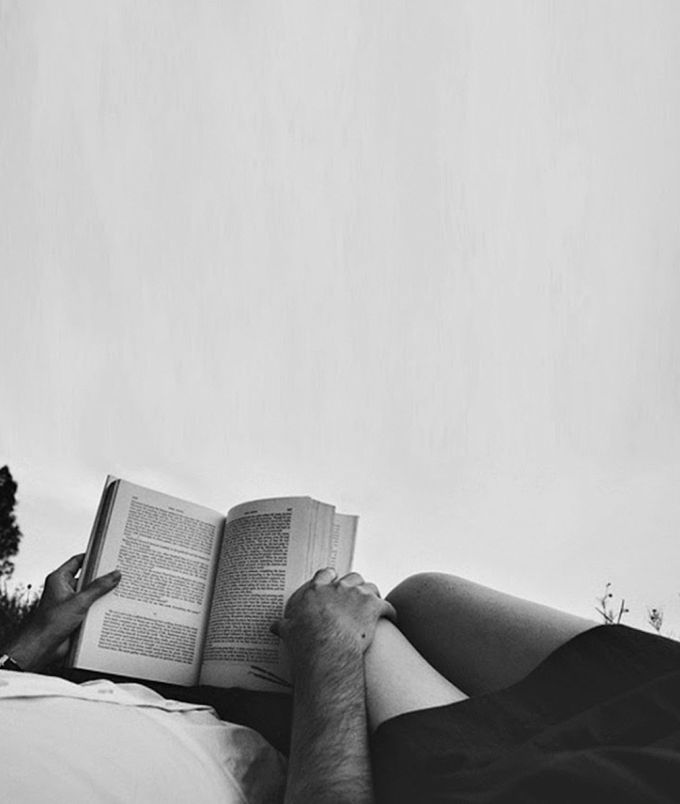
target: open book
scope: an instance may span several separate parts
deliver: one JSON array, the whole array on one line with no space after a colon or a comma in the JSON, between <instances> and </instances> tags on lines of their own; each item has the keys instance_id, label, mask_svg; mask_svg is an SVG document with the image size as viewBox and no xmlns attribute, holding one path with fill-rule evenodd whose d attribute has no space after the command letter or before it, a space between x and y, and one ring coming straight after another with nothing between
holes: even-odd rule
<instances>
[{"instance_id":1,"label":"open book","mask_svg":"<svg viewBox=\"0 0 680 804\"><path fill-rule=\"evenodd\" d=\"M287 598L319 568L332 565L341 576L350 571L358 517L336 513L334 507L306 497L267 499L239 504L226 515L113 477L108 477L92 530L80 582L81 586L98 576L117 568L123 573L118 588L93 604L74 644L68 664L74 667L182 685L236 686L254 690L286 691L290 679L280 640L268 631L273 621L282 616Z\"/></svg>"}]
</instances>

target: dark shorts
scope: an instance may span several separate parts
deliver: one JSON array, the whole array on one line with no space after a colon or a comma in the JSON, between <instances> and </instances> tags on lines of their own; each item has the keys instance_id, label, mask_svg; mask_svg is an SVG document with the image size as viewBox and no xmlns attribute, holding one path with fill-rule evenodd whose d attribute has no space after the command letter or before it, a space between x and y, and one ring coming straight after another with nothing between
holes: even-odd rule
<instances>
[{"instance_id":1,"label":"dark shorts","mask_svg":"<svg viewBox=\"0 0 680 804\"><path fill-rule=\"evenodd\" d=\"M382 724L371 739L377 800L386 804L442 802L573 804L642 802L649 804L680 802L680 643L623 626L601 626L582 633L557 650L522 681L506 689L453 704L399 715Z\"/></svg>"}]
</instances>

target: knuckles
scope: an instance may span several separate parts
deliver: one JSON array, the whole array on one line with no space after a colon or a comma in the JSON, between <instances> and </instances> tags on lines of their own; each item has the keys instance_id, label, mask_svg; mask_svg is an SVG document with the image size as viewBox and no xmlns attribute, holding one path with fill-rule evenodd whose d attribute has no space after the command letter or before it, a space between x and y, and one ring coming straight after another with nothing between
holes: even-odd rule
<instances>
[{"instance_id":1,"label":"knuckles","mask_svg":"<svg viewBox=\"0 0 680 804\"><path fill-rule=\"evenodd\" d=\"M329 611L333 610L340 611L344 608L358 613L359 608L369 611L382 612L384 603L375 584L365 581L359 573L351 573L339 579L324 580L327 570L319 570L315 576L296 590L286 603L284 614L284 619L292 619L318 616L325 610Z\"/></svg>"}]
</instances>

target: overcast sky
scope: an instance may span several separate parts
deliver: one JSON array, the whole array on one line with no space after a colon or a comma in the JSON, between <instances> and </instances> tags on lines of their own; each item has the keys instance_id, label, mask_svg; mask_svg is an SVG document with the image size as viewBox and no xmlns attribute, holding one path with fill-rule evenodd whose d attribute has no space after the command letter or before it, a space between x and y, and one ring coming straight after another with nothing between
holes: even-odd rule
<instances>
[{"instance_id":1,"label":"overcast sky","mask_svg":"<svg viewBox=\"0 0 680 804\"><path fill-rule=\"evenodd\" d=\"M18 517L25 536L14 577L34 584L67 556L83 549L107 472L220 509L259 497L306 493L361 516L355 567L385 591L414 570L450 571L587 615L607 580L630 600L632 624L642 623L646 606L664 606L670 626L680 634L680 222L680 5L671 2L309 3L33 1L0 0L0 341L2 345L0 461L9 464L20 486Z\"/></svg>"}]
</instances>

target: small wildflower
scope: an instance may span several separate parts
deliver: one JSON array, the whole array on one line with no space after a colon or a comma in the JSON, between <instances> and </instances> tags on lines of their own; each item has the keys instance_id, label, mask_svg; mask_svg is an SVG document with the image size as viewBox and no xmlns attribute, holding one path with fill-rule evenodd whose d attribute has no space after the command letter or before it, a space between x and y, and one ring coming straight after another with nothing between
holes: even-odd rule
<instances>
[{"instance_id":1,"label":"small wildflower","mask_svg":"<svg viewBox=\"0 0 680 804\"><path fill-rule=\"evenodd\" d=\"M663 625L663 611L658 608L652 608L648 610L648 615L647 619L649 624L659 634Z\"/></svg>"},{"instance_id":2,"label":"small wildflower","mask_svg":"<svg viewBox=\"0 0 680 804\"><path fill-rule=\"evenodd\" d=\"M605 624L610 625L619 624L625 614L629 613L629 609L625 605L625 600L622 599L617 613L609 602L614 596L611 587L613 586L609 581L605 586L602 596L596 599L600 606L595 609L601 616Z\"/></svg>"}]
</instances>

